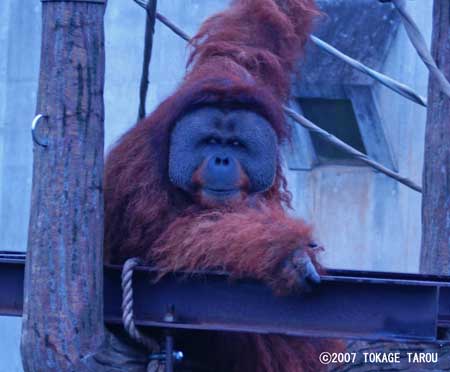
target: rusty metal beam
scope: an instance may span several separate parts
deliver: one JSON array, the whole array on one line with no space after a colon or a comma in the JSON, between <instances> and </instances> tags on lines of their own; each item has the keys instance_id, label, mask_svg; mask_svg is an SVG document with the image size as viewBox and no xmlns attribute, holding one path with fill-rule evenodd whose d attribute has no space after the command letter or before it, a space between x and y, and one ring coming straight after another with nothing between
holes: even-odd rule
<instances>
[{"instance_id":1,"label":"rusty metal beam","mask_svg":"<svg viewBox=\"0 0 450 372\"><path fill-rule=\"evenodd\" d=\"M321 285L309 294L275 298L267 287L255 281L247 280L230 282L226 275L213 273L192 275L188 278L178 275L169 276L155 284L151 283L156 271L149 268L140 268L135 272L134 287L136 324L143 326L183 329L240 331L262 333L274 333L305 336L330 337L406 341L441 341L439 328L450 328L450 278L402 274L347 271L332 271L324 277ZM0 315L20 316L22 309L23 277L24 257L19 255L0 254ZM106 267L104 282L105 318L108 323L121 323L120 267ZM164 318L168 308L174 308L176 318L174 323L165 323Z\"/></svg>"}]
</instances>

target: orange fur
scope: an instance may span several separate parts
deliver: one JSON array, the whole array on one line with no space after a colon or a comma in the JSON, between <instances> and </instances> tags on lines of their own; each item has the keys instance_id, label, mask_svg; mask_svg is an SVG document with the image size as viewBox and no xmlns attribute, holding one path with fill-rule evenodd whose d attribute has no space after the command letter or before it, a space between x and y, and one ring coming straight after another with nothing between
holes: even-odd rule
<instances>
[{"instance_id":1,"label":"orange fur","mask_svg":"<svg viewBox=\"0 0 450 372\"><path fill-rule=\"evenodd\" d=\"M195 79L211 69L223 68L223 71L232 71L243 79L253 78L257 84L265 87L281 100L287 99L289 94L290 74L294 64L298 59L308 38L314 16L318 14L314 0L235 0L228 9L209 18L202 26L200 30L191 42L194 48L189 60L193 71L187 76L187 80Z\"/></svg>"},{"instance_id":2,"label":"orange fur","mask_svg":"<svg viewBox=\"0 0 450 372\"><path fill-rule=\"evenodd\" d=\"M293 289L295 276L285 270L283 264L297 249L304 249L316 262L314 253L308 246L312 241L309 227L301 221L288 217L283 209L277 204L255 202L255 206L245 206L240 205L220 209L189 211L172 222L153 245L146 256L146 260L155 264L162 274L177 271L219 270L229 272L232 278L239 278L248 277L263 280L277 290L286 288Z\"/></svg>"},{"instance_id":3,"label":"orange fur","mask_svg":"<svg viewBox=\"0 0 450 372\"><path fill-rule=\"evenodd\" d=\"M125 134L108 156L105 169L105 261L111 263L122 263L129 257L139 257L158 267L163 275L171 271L226 270L235 278L250 277L264 281L280 294L297 287L296 271L283 265L296 249L302 249L318 266L315 254L308 245L311 241L311 230L304 222L288 217L282 208L290 206L291 197L287 189L280 162L277 167L275 181L271 188L260 195L247 197L245 192L234 205L210 205L208 209L197 203L197 199L172 185L168 177L168 161L170 134L177 120L193 108L204 105L235 105L253 110L267 119L276 133L279 143L289 138L289 131L284 119L282 106L288 97L290 76L295 61L302 52L316 11L314 0L234 0L230 9L208 19L193 40L189 71L181 86L150 115ZM177 343L187 351L187 356L202 361L212 372L314 372L324 370L318 361L319 352L339 350L341 345L333 341L270 335L192 332L185 336L177 337Z\"/></svg>"}]
</instances>

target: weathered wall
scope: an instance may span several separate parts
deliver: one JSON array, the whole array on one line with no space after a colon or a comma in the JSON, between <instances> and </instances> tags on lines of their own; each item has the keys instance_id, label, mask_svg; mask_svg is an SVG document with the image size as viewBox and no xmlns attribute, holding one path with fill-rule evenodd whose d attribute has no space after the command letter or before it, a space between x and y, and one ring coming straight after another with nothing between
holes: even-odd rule
<instances>
[{"instance_id":1,"label":"weathered wall","mask_svg":"<svg viewBox=\"0 0 450 372\"><path fill-rule=\"evenodd\" d=\"M0 4L0 248L8 250L23 250L26 246L31 180L32 148L29 128L34 113L37 88L40 48L40 3L36 1L28 1L2 0ZM0 372L10 372L22 371L21 366L19 346L19 338L21 322L19 318L0 318Z\"/></svg>"},{"instance_id":2,"label":"weathered wall","mask_svg":"<svg viewBox=\"0 0 450 372\"><path fill-rule=\"evenodd\" d=\"M417 272L420 252L421 195L366 167L344 166L321 166L309 171L289 171L289 185L294 192L296 213L313 222L319 240L327 247L323 261L332 267L353 269L410 272ZM394 160L398 167L398 171L420 184L423 158L423 142L426 110L378 84L376 91L381 117L388 142L392 149ZM424 97L427 93L427 71L411 45L403 28L399 29L383 67L383 72L411 86ZM417 22L428 42L431 36L431 16L432 0L406 2L408 10Z\"/></svg>"},{"instance_id":3,"label":"weathered wall","mask_svg":"<svg viewBox=\"0 0 450 372\"><path fill-rule=\"evenodd\" d=\"M324 260L331 266L348 268L405 271L416 271L418 267L420 236L420 195L364 167L325 166L309 171L289 171L289 183L295 197L296 213L313 222L320 240L329 248ZM26 244L31 176L31 141L29 127L34 114L40 49L40 1L2 0L0 7L0 249L23 250ZM131 1L109 0L106 16L106 145L110 144L136 121L144 30L144 12ZM425 115L424 109L381 87L377 91L386 132L400 171L420 183ZM157 22L150 76L148 111L174 90L183 75L186 53L186 43ZM400 29L384 67L385 72L411 85L426 95L427 74L408 42L404 31ZM181 1L159 1L159 10L185 29L188 33L193 34L203 19L212 13L226 7L228 0L185 0ZM0 372L20 371L19 345L18 338L20 323L17 319L0 319ZM428 38L430 34L431 0L407 2L409 9Z\"/></svg>"},{"instance_id":4,"label":"weathered wall","mask_svg":"<svg viewBox=\"0 0 450 372\"><path fill-rule=\"evenodd\" d=\"M32 148L30 132L31 121L34 116L40 53L41 3L37 1L13 0L1 0L0 5L0 250L24 250L26 246L31 182ZM145 12L131 1L109 0L106 14L106 78L105 97L106 147L110 144L135 122L137 115L139 82L141 70L145 17ZM148 102L148 112L175 88L183 75L186 53L186 43L161 25L157 23ZM180 2L159 2L159 10L184 27L192 35L205 17L227 6L226 0L184 0ZM22 371L19 352L20 319L0 317L0 372Z\"/></svg>"},{"instance_id":5,"label":"weathered wall","mask_svg":"<svg viewBox=\"0 0 450 372\"><path fill-rule=\"evenodd\" d=\"M143 50L145 21L144 14L142 9L128 2L112 2L108 4L106 19L106 30L107 50L105 99L106 113L106 142L107 146L113 142L131 126L137 118L139 89ZM160 102L174 91L184 75L187 52L186 42L160 23L156 21L153 51L150 70L150 80L147 103L147 112L151 112L156 106ZM158 10L184 29L188 34L193 35L206 17L226 7L229 0L185 0L181 1L158 1Z\"/></svg>"}]
</instances>

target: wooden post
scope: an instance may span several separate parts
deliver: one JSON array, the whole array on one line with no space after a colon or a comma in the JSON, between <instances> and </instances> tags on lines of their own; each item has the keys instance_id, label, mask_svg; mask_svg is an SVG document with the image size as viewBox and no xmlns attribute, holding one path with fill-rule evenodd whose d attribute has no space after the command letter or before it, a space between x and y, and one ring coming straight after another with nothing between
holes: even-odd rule
<instances>
[{"instance_id":1,"label":"wooden post","mask_svg":"<svg viewBox=\"0 0 450 372\"><path fill-rule=\"evenodd\" d=\"M428 94L428 108L426 128L424 169L423 174L422 229L422 246L420 268L421 272L450 275L450 99L440 91L439 85L430 75ZM346 364L331 370L335 372L350 371L354 372L374 370L405 371L449 371L448 359L449 345L402 343L351 341L349 345L349 351L357 352L360 358L362 351L386 353L393 352L401 352L400 364L392 364L372 365L365 363L358 363L350 366ZM432 46L432 54L438 66L447 78L450 79L450 0L434 0ZM427 352L440 354L438 363L423 363L415 364L409 363L406 357L407 352Z\"/></svg>"},{"instance_id":2,"label":"wooden post","mask_svg":"<svg viewBox=\"0 0 450 372\"><path fill-rule=\"evenodd\" d=\"M430 75L428 95L429 106L427 116L423 178L422 221L422 244L420 268L421 272L439 274L450 275L450 99L441 92L439 86L434 78ZM432 54L438 66L447 78L450 79L450 0L434 0L433 16Z\"/></svg>"},{"instance_id":3,"label":"wooden post","mask_svg":"<svg viewBox=\"0 0 450 372\"><path fill-rule=\"evenodd\" d=\"M104 77L104 40L103 21L105 2L101 0L66 2L53 0L43 2L42 13L42 43L38 101L36 113L46 115L40 126L47 128L47 148L34 144L33 183L26 269L21 353L25 371L80 371L76 366L82 358L99 348L104 341L103 310L103 273L102 269L103 215L102 183L104 140L104 108L103 99Z\"/></svg>"}]
</instances>

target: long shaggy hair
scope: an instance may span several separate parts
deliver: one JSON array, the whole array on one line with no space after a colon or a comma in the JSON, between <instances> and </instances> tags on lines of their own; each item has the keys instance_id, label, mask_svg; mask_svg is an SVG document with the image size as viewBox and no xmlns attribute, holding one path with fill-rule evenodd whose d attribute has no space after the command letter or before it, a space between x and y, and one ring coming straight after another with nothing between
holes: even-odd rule
<instances>
[{"instance_id":1,"label":"long shaggy hair","mask_svg":"<svg viewBox=\"0 0 450 372\"><path fill-rule=\"evenodd\" d=\"M235 0L229 9L206 20L198 33L191 41L192 51L189 61L189 71L180 87L149 116L132 128L120 139L107 158L105 170L105 257L108 262L120 262L132 256L145 257L153 242L178 215L193 203L189 196L173 186L168 179L168 158L170 133L178 118L195 107L206 104L238 104L254 110L268 119L274 129L280 142L289 138L289 132L285 123L282 106L288 94L289 78L294 63L301 53L309 34L313 18L317 11L313 0ZM273 186L262 197L289 206L291 198L279 164Z\"/></svg>"},{"instance_id":2,"label":"long shaggy hair","mask_svg":"<svg viewBox=\"0 0 450 372\"><path fill-rule=\"evenodd\" d=\"M271 90L275 97L282 101L289 97L290 75L295 63L300 57L311 30L313 18L319 14L315 6L314 0L233 0L231 8L209 18L203 24L196 36L192 40L190 44L194 47L189 59L188 65L192 67L192 76L188 75L187 79L197 79L208 67L217 72L219 67L225 71L229 68L236 69L238 65L243 75L250 74L257 84Z\"/></svg>"},{"instance_id":3,"label":"long shaggy hair","mask_svg":"<svg viewBox=\"0 0 450 372\"><path fill-rule=\"evenodd\" d=\"M140 122L122 137L108 156L105 168L105 257L107 262L120 263L131 257L147 257L152 244L171 222L188 208L196 205L191 197L171 184L168 175L168 159L170 134L173 126L177 119L190 108L195 94L202 95L203 102L212 102L218 97L205 95L205 85L200 90L196 84L181 87L178 92L160 105L153 114ZM289 206L291 198L279 161L274 185L261 196L266 199ZM273 123L281 123L282 116L276 110L277 105L271 106L268 96L267 104L260 107L275 108L272 113L266 110L265 116L273 118ZM257 105L251 96L245 97L240 89L240 103L250 106ZM222 98L221 103L225 102L227 96L233 100L233 91L221 91L216 88ZM277 135L282 139L284 134L281 124Z\"/></svg>"},{"instance_id":4,"label":"long shaggy hair","mask_svg":"<svg viewBox=\"0 0 450 372\"><path fill-rule=\"evenodd\" d=\"M279 160L274 185L261 195L251 195L240 205L230 205L210 210L196 204L190 195L172 185L168 176L168 161L171 131L177 120L189 111L203 105L238 106L253 110L266 118L273 128L280 143L290 137L281 107L289 95L289 80L295 60L301 55L310 30L313 18L317 13L313 0L235 0L229 9L208 19L191 42L192 52L189 59L188 72L180 87L149 116L128 131L115 146L107 158L105 172L105 260L111 263L121 263L131 257L139 257L156 266L162 274L177 270L190 271L213 269L227 270L234 278L249 277L263 280L279 294L296 286L296 273L293 268L283 267L283 262L299 249L308 255L320 270L313 251L309 246L311 239L311 229L304 222L288 217L282 207L290 206L291 197L287 189ZM244 372L313 372L322 370L317 357L321 351L331 352L340 348L340 343L272 335L232 334L194 332L176 339L192 358L202 360L211 371Z\"/></svg>"}]
</instances>

